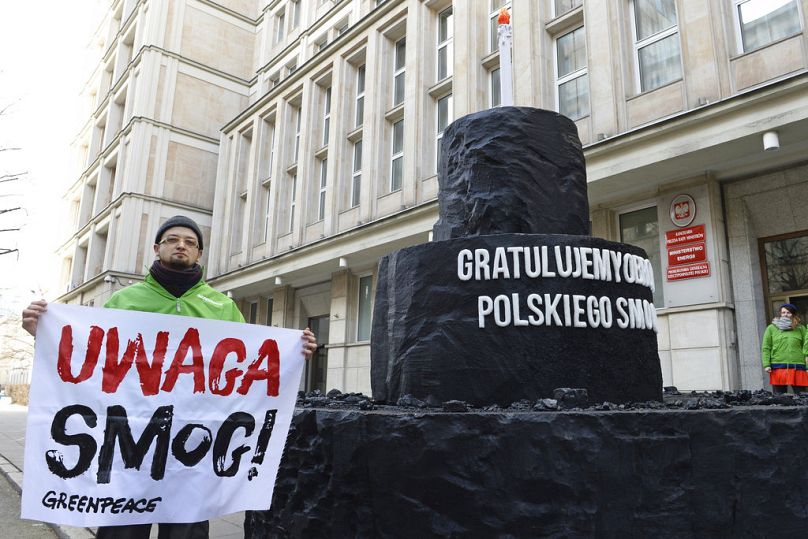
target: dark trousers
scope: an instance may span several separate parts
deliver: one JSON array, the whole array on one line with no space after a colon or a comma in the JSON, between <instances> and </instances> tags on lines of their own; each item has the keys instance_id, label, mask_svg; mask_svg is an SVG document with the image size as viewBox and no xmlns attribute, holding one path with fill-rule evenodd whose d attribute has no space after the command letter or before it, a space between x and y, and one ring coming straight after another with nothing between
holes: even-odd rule
<instances>
[{"instance_id":1,"label":"dark trousers","mask_svg":"<svg viewBox=\"0 0 808 539\"><path fill-rule=\"evenodd\" d=\"M158 524L158 539L208 539L209 535L209 521L184 524ZM152 524L143 524L139 525L132 525L99 527L96 535L97 539L148 539L149 537Z\"/></svg>"},{"instance_id":2,"label":"dark trousers","mask_svg":"<svg viewBox=\"0 0 808 539\"><path fill-rule=\"evenodd\" d=\"M788 386L786 385L772 385L772 390L773 394L785 394L787 390ZM794 394L802 393L807 389L805 386L791 386Z\"/></svg>"}]
</instances>

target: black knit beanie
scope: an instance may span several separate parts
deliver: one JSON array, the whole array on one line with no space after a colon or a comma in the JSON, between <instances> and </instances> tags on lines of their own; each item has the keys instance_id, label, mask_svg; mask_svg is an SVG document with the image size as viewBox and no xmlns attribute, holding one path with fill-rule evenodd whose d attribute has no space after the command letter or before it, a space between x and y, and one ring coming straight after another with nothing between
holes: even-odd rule
<instances>
[{"instance_id":1,"label":"black knit beanie","mask_svg":"<svg viewBox=\"0 0 808 539\"><path fill-rule=\"evenodd\" d=\"M201 231L198 225L191 219L185 216L180 215L176 215L165 221L158 229L155 239L155 244L159 244L162 238L163 233L170 228L175 227L182 227L190 229L194 232L197 238L199 250L203 250L203 240Z\"/></svg>"}]
</instances>

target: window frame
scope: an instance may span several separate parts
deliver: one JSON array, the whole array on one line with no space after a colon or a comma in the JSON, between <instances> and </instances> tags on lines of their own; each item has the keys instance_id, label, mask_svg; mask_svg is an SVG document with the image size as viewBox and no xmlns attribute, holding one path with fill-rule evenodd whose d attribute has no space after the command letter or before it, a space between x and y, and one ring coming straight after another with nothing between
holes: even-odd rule
<instances>
[{"instance_id":1,"label":"window frame","mask_svg":"<svg viewBox=\"0 0 808 539\"><path fill-rule=\"evenodd\" d=\"M501 73L499 65L494 68L489 70L488 74L489 84L489 105L491 109L502 105L501 87L500 80ZM498 96L498 99L496 103L494 102L495 88ZM495 71L497 73L496 78L496 84L494 75Z\"/></svg>"},{"instance_id":2,"label":"window frame","mask_svg":"<svg viewBox=\"0 0 808 539\"><path fill-rule=\"evenodd\" d=\"M269 242L269 235L271 215L272 206L271 197L271 187L272 181L270 177L261 182L261 189L265 190L262 194L266 197L265 200L263 226L263 243Z\"/></svg>"},{"instance_id":3,"label":"window frame","mask_svg":"<svg viewBox=\"0 0 808 539\"><path fill-rule=\"evenodd\" d=\"M435 104L435 147L435 171L439 170L440 158L440 151L442 139L446 128L451 123L453 116L453 93L448 93L436 99ZM440 124L440 103L448 98L448 105L446 126L441 129Z\"/></svg>"},{"instance_id":4,"label":"window frame","mask_svg":"<svg viewBox=\"0 0 808 539\"><path fill-rule=\"evenodd\" d=\"M327 146L329 142L331 111L332 86L328 86L324 91L323 116L322 146L323 147Z\"/></svg>"},{"instance_id":5,"label":"window frame","mask_svg":"<svg viewBox=\"0 0 808 539\"><path fill-rule=\"evenodd\" d=\"M290 195L289 212L289 233L294 232L294 225L296 205L297 183L297 173L291 175Z\"/></svg>"},{"instance_id":6,"label":"window frame","mask_svg":"<svg viewBox=\"0 0 808 539\"><path fill-rule=\"evenodd\" d=\"M300 25L301 0L290 0L291 20L291 30L297 29Z\"/></svg>"},{"instance_id":7,"label":"window frame","mask_svg":"<svg viewBox=\"0 0 808 539\"><path fill-rule=\"evenodd\" d=\"M403 186L404 148L404 119L403 118L391 123L391 152L389 182L388 186L390 194L391 193L401 190ZM397 160L401 160L401 178L398 186L394 186L394 174L395 164ZM401 151L397 152L395 151L396 143L396 126L401 124Z\"/></svg>"},{"instance_id":8,"label":"window frame","mask_svg":"<svg viewBox=\"0 0 808 539\"><path fill-rule=\"evenodd\" d=\"M318 221L324 220L325 213L327 186L327 167L328 159L324 157L320 162L320 172L318 198Z\"/></svg>"},{"instance_id":9,"label":"window frame","mask_svg":"<svg viewBox=\"0 0 808 539\"><path fill-rule=\"evenodd\" d=\"M736 50L739 55L750 53L764 48L784 39L787 39L804 32L802 10L801 2L797 0L788 0L795 2L799 16L798 19L800 29L796 32L774 40L758 47L745 50L743 42L743 34L740 15L740 6L753 0L732 0L732 15L736 37Z\"/></svg>"},{"instance_id":10,"label":"window frame","mask_svg":"<svg viewBox=\"0 0 808 539\"><path fill-rule=\"evenodd\" d=\"M285 19L286 15L286 9L282 9L277 12L275 16L276 24L274 40L274 45L280 44L285 38L285 27L286 23Z\"/></svg>"},{"instance_id":11,"label":"window frame","mask_svg":"<svg viewBox=\"0 0 808 539\"><path fill-rule=\"evenodd\" d=\"M351 186L349 206L350 208L354 208L360 206L361 192L362 164L363 139L359 139L353 144L352 161ZM359 149L359 158L357 161L357 146Z\"/></svg>"},{"instance_id":12,"label":"window frame","mask_svg":"<svg viewBox=\"0 0 808 539\"><path fill-rule=\"evenodd\" d=\"M579 8L583 5L583 0L577 0L578 4L565 11L559 12L557 4L558 0L552 0L552 6L553 18L557 18L563 15L565 15Z\"/></svg>"},{"instance_id":13,"label":"window frame","mask_svg":"<svg viewBox=\"0 0 808 539\"><path fill-rule=\"evenodd\" d=\"M677 38L679 49L679 77L667 82L651 88L643 88L642 79L642 75L640 67L640 50L668 38L675 34L679 34L678 11L675 0L671 0L676 11L676 24L666 29L639 40L635 6L636 0L631 0L629 7L631 21L634 79L638 94L652 91L682 79L683 75L681 37Z\"/></svg>"},{"instance_id":14,"label":"window frame","mask_svg":"<svg viewBox=\"0 0 808 539\"><path fill-rule=\"evenodd\" d=\"M587 77L587 86L589 89L588 82L588 52L589 48L586 39L585 25L583 23L553 37L553 55L555 82L555 91L556 109L559 114L562 114L560 107L561 103L560 94L560 89L562 85L584 76ZM586 66L571 72L559 77L558 50L558 44L560 39L582 29L584 30L584 42L586 46ZM572 121L576 121L591 115L591 108L590 93L588 90L587 95L587 112L575 118L568 116Z\"/></svg>"},{"instance_id":15,"label":"window frame","mask_svg":"<svg viewBox=\"0 0 808 539\"><path fill-rule=\"evenodd\" d=\"M356 74L356 89L354 117L354 128L360 128L364 123L364 103L366 83L366 65L364 63L357 67ZM360 109L361 111L361 119L360 116Z\"/></svg>"},{"instance_id":16,"label":"window frame","mask_svg":"<svg viewBox=\"0 0 808 539\"><path fill-rule=\"evenodd\" d=\"M293 107L293 114L295 114L295 130L294 132L293 143L292 164L297 164L299 160L300 154L301 125L302 110L301 107Z\"/></svg>"},{"instance_id":17,"label":"window frame","mask_svg":"<svg viewBox=\"0 0 808 539\"><path fill-rule=\"evenodd\" d=\"M393 71L392 100L394 108L404 103L406 94L406 36L404 36L394 42L393 51ZM397 100L396 90L399 77L403 78L400 101ZM399 44L403 42L404 53L404 57L401 62L401 67L399 68L395 67L399 64L399 53L400 55Z\"/></svg>"},{"instance_id":18,"label":"window frame","mask_svg":"<svg viewBox=\"0 0 808 539\"><path fill-rule=\"evenodd\" d=\"M438 36L436 50L436 82L441 82L453 76L453 43L454 31L453 33L454 19L453 6L449 6L438 13ZM440 69L440 61L442 52L446 53L446 73L441 76ZM448 19L446 26L446 38L441 42L441 27L443 21Z\"/></svg>"}]
</instances>

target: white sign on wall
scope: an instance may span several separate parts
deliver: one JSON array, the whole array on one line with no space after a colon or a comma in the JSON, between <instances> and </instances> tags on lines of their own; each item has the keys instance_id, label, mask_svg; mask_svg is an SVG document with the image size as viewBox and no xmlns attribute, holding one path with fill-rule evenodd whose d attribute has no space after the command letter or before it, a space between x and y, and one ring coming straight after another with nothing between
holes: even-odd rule
<instances>
[{"instance_id":1,"label":"white sign on wall","mask_svg":"<svg viewBox=\"0 0 808 539\"><path fill-rule=\"evenodd\" d=\"M294 406L304 361L300 331L169 315L51 304L38 325L26 438L22 518L78 526L104 526L145 523L195 522L249 509L268 509Z\"/></svg>"}]
</instances>

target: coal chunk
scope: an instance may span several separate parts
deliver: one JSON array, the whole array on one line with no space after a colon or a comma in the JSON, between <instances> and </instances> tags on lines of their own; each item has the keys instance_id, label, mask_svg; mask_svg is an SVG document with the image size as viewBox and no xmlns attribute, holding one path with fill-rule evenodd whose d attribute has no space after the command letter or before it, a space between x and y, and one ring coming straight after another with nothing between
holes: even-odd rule
<instances>
[{"instance_id":1,"label":"coal chunk","mask_svg":"<svg viewBox=\"0 0 808 539\"><path fill-rule=\"evenodd\" d=\"M402 407L421 408L425 408L429 405L423 401L409 394L407 394L402 396L397 400L396 405Z\"/></svg>"},{"instance_id":2,"label":"coal chunk","mask_svg":"<svg viewBox=\"0 0 808 539\"><path fill-rule=\"evenodd\" d=\"M586 408L589 404L588 391L583 388L556 388L553 392L553 397L564 409L579 408Z\"/></svg>"},{"instance_id":3,"label":"coal chunk","mask_svg":"<svg viewBox=\"0 0 808 539\"><path fill-rule=\"evenodd\" d=\"M451 400L443 403L442 409L446 412L462 413L468 411L468 404L462 401L455 400Z\"/></svg>"}]
</instances>

